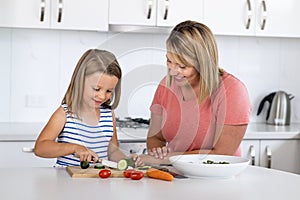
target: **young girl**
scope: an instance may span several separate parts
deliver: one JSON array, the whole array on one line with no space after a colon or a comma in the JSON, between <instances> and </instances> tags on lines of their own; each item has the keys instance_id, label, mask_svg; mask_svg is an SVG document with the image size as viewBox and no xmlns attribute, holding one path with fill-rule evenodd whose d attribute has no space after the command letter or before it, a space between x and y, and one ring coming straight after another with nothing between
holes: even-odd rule
<instances>
[{"instance_id":1,"label":"young girl","mask_svg":"<svg viewBox=\"0 0 300 200\"><path fill-rule=\"evenodd\" d=\"M121 89L121 79L122 73L119 65L115 57L112 53L102 50L94 49L90 49L83 54L78 63L73 73L72 78L66 93L62 101L62 105L55 111L37 139L34 150L36 156L48 158L57 158L56 166L71 166L80 165L80 161L96 162L98 158L103 159L108 159L113 161L117 161L126 156L119 150L116 132L116 124L113 111L117 106L119 102ZM135 161L137 166L142 165L142 163L137 155L132 155Z\"/></svg>"}]
</instances>

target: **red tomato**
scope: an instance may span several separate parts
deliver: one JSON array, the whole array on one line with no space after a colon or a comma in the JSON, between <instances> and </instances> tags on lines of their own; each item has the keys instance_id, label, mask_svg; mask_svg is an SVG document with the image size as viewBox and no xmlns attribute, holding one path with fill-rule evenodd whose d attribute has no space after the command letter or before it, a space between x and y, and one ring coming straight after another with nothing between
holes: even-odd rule
<instances>
[{"instance_id":1,"label":"red tomato","mask_svg":"<svg viewBox=\"0 0 300 200\"><path fill-rule=\"evenodd\" d=\"M133 173L132 171L130 178L133 180L139 180L143 178L144 177L144 173L140 171L134 171Z\"/></svg>"},{"instance_id":2,"label":"red tomato","mask_svg":"<svg viewBox=\"0 0 300 200\"><path fill-rule=\"evenodd\" d=\"M136 170L130 169L127 170L124 170L123 172L123 176L127 178L130 178L132 173L133 172Z\"/></svg>"},{"instance_id":3,"label":"red tomato","mask_svg":"<svg viewBox=\"0 0 300 200\"><path fill-rule=\"evenodd\" d=\"M99 177L103 178L107 178L110 177L111 173L112 172L108 169L102 169L104 170L100 170L99 173Z\"/></svg>"}]
</instances>

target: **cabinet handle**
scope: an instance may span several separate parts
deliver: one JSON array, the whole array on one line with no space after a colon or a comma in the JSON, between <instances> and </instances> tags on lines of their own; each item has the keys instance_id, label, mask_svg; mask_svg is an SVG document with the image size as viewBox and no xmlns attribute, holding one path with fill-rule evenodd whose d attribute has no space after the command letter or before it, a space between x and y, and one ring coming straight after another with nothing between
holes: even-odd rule
<instances>
[{"instance_id":1,"label":"cabinet handle","mask_svg":"<svg viewBox=\"0 0 300 200\"><path fill-rule=\"evenodd\" d=\"M142 154L146 154L147 153L147 149L145 147L142 152Z\"/></svg>"},{"instance_id":2,"label":"cabinet handle","mask_svg":"<svg viewBox=\"0 0 300 200\"><path fill-rule=\"evenodd\" d=\"M247 18L246 29L249 29L251 23L252 15L252 11L251 4L250 0L247 0L248 14Z\"/></svg>"},{"instance_id":3,"label":"cabinet handle","mask_svg":"<svg viewBox=\"0 0 300 200\"><path fill-rule=\"evenodd\" d=\"M267 144L266 148L267 160L267 168L271 168L272 153L270 148Z\"/></svg>"},{"instance_id":4,"label":"cabinet handle","mask_svg":"<svg viewBox=\"0 0 300 200\"><path fill-rule=\"evenodd\" d=\"M45 0L41 0L40 9L41 7L41 11L40 15L41 13L40 17L40 21L43 22L44 21L45 9L46 3L45 5Z\"/></svg>"},{"instance_id":5,"label":"cabinet handle","mask_svg":"<svg viewBox=\"0 0 300 200\"><path fill-rule=\"evenodd\" d=\"M255 165L255 150L253 145L251 145L249 151L250 151L251 161L251 165Z\"/></svg>"},{"instance_id":6,"label":"cabinet handle","mask_svg":"<svg viewBox=\"0 0 300 200\"><path fill-rule=\"evenodd\" d=\"M262 1L263 15L263 20L261 26L261 30L264 30L265 28L267 17L267 8L265 0Z\"/></svg>"},{"instance_id":7,"label":"cabinet handle","mask_svg":"<svg viewBox=\"0 0 300 200\"><path fill-rule=\"evenodd\" d=\"M164 20L167 20L169 7L169 0L165 0L165 7Z\"/></svg>"},{"instance_id":8,"label":"cabinet handle","mask_svg":"<svg viewBox=\"0 0 300 200\"><path fill-rule=\"evenodd\" d=\"M132 154L138 153L134 150L130 149L129 153Z\"/></svg>"},{"instance_id":9,"label":"cabinet handle","mask_svg":"<svg viewBox=\"0 0 300 200\"><path fill-rule=\"evenodd\" d=\"M148 10L147 19L150 19L151 17L153 2L153 0L148 0Z\"/></svg>"},{"instance_id":10,"label":"cabinet handle","mask_svg":"<svg viewBox=\"0 0 300 200\"><path fill-rule=\"evenodd\" d=\"M61 23L62 18L63 6L63 0L59 0L58 7L58 15L57 22L60 23Z\"/></svg>"},{"instance_id":11,"label":"cabinet handle","mask_svg":"<svg viewBox=\"0 0 300 200\"><path fill-rule=\"evenodd\" d=\"M34 152L34 148L32 147L23 147L22 150L22 152L29 153L33 153Z\"/></svg>"}]
</instances>

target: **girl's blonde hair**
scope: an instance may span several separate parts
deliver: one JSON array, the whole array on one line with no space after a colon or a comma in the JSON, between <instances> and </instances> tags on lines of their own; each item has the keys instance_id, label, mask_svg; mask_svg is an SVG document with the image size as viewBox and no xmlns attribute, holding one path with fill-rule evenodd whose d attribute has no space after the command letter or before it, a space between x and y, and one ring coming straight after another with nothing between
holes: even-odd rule
<instances>
[{"instance_id":1,"label":"girl's blonde hair","mask_svg":"<svg viewBox=\"0 0 300 200\"><path fill-rule=\"evenodd\" d=\"M212 32L207 26L201 23L193 21L184 21L174 27L166 42L166 46L167 50L177 62L184 65L188 67L190 66L194 67L199 72L200 76L200 85L199 102L203 101L206 97L211 96L216 89L219 85L220 78L219 77L222 72L218 65L218 51L216 41ZM167 85L170 86L171 84L171 77L168 72L167 81ZM186 58L192 59L194 63L189 63Z\"/></svg>"},{"instance_id":2,"label":"girl's blonde hair","mask_svg":"<svg viewBox=\"0 0 300 200\"><path fill-rule=\"evenodd\" d=\"M122 72L118 62L116 58L113 54L109 52L104 50L94 49L88 49L82 56L79 60L74 71L69 85L65 95L62 101L62 104L68 104L68 111L75 115L79 117L79 111L81 104L83 100L83 96L85 80L86 76L90 75L96 72L98 72L113 76L116 76L119 80L114 90L112 99L108 100L109 101L103 103L102 106L114 109L118 106L120 100L121 92L121 82Z\"/></svg>"}]
</instances>

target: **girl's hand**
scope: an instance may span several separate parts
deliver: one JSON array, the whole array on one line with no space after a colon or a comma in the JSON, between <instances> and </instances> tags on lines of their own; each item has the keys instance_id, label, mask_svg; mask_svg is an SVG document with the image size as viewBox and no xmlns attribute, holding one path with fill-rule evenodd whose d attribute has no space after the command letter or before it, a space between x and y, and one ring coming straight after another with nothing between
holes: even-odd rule
<instances>
[{"instance_id":1,"label":"girl's hand","mask_svg":"<svg viewBox=\"0 0 300 200\"><path fill-rule=\"evenodd\" d=\"M98 159L98 155L93 151L84 146L80 145L77 145L75 148L75 156L80 158L80 161L86 161L91 162L93 160L95 163Z\"/></svg>"},{"instance_id":2,"label":"girl's hand","mask_svg":"<svg viewBox=\"0 0 300 200\"><path fill-rule=\"evenodd\" d=\"M140 157L136 154L132 154L131 158L132 156L132 158L135 162L135 167L145 166L144 165L144 164Z\"/></svg>"},{"instance_id":3,"label":"girl's hand","mask_svg":"<svg viewBox=\"0 0 300 200\"><path fill-rule=\"evenodd\" d=\"M161 147L159 147L153 148L148 150L148 154L156 158L161 159L162 159L167 156L168 153L172 151L171 150L169 147L165 146Z\"/></svg>"}]
</instances>

